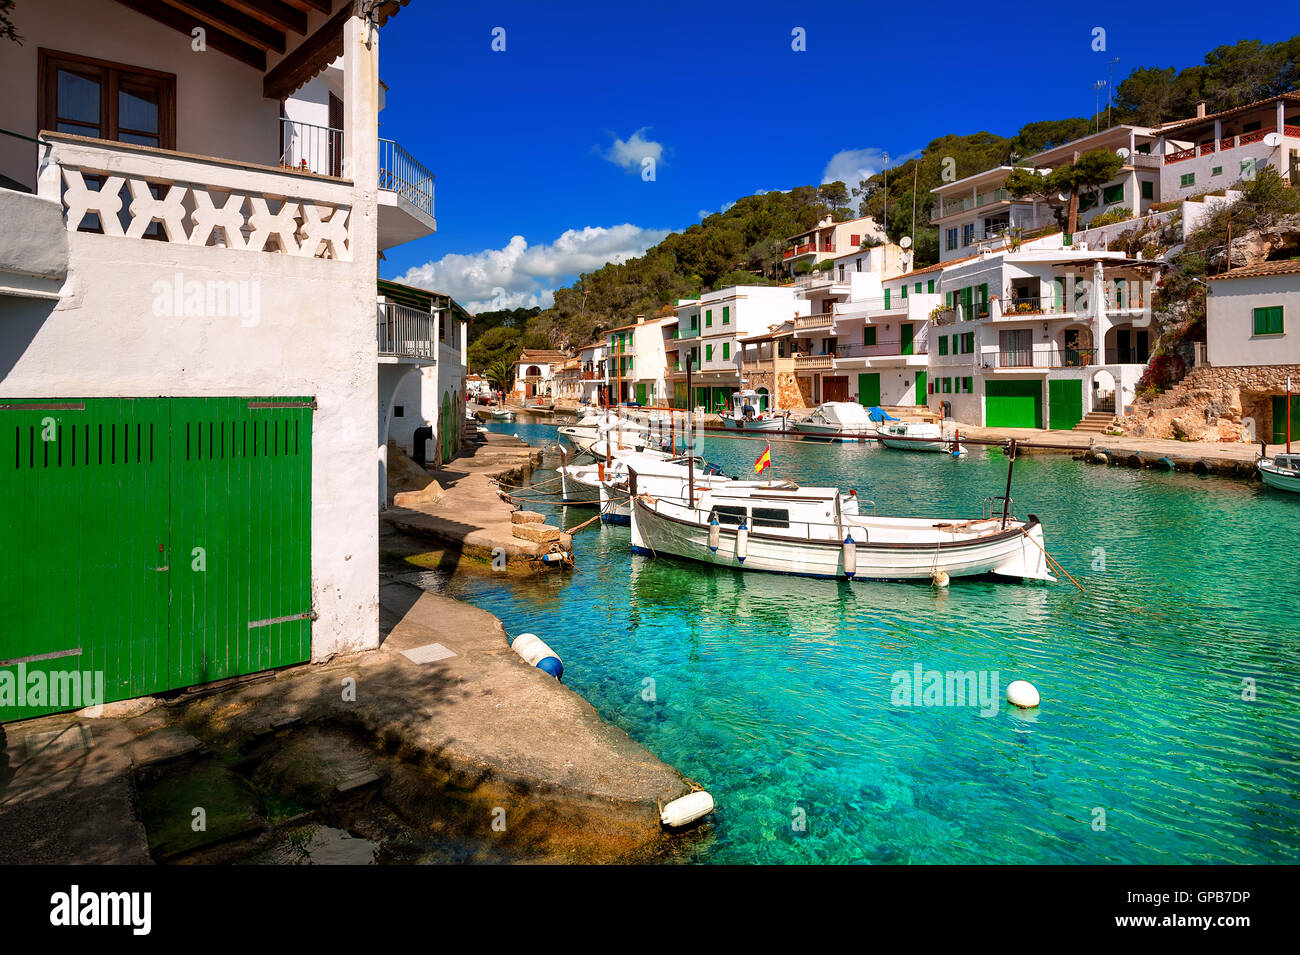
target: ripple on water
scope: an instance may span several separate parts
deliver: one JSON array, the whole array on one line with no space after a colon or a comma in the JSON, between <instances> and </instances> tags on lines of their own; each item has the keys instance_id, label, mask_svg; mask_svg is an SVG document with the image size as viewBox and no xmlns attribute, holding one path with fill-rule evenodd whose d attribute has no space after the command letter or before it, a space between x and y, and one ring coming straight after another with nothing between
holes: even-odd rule
<instances>
[{"instance_id":1,"label":"ripple on water","mask_svg":"<svg viewBox=\"0 0 1300 955\"><path fill-rule=\"evenodd\" d=\"M1081 465L1061 456L1024 456L1016 463L1015 510L1042 518L1049 550L1085 588L958 581L946 590L907 584L853 584L708 569L673 560L630 557L623 527L583 531L575 572L539 580L424 579L499 615L511 633L537 631L566 659L566 682L657 755L705 783L719 802L714 838L695 855L698 861L888 863L987 862L1300 862L1300 695L1296 521L1299 501L1233 481ZM783 446L774 450L774 476L857 488L884 513L967 515L1006 481L1003 455L978 451L962 460L852 446ZM919 663L926 669L998 672L997 713L982 717L974 707L901 707L891 704L892 676ZM755 455L747 442L705 438L704 453L733 474L748 473ZM1023 677L1039 687L1043 706L1019 712L1001 699L1007 683ZM554 428L520 423L507 427L536 445L554 444ZM538 506L571 527L592 512ZM1246 680L1255 681L1256 700L1242 700ZM1106 831L1092 828L1104 810Z\"/></svg>"}]
</instances>

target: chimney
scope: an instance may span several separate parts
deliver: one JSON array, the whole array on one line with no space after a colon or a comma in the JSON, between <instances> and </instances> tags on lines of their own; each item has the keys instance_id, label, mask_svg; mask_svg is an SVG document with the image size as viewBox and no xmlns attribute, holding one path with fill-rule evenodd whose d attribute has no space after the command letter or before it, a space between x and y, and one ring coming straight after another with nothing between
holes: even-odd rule
<instances>
[{"instance_id":1,"label":"chimney","mask_svg":"<svg viewBox=\"0 0 1300 955\"><path fill-rule=\"evenodd\" d=\"M643 314L635 316L637 325L644 323L646 316Z\"/></svg>"},{"instance_id":2,"label":"chimney","mask_svg":"<svg viewBox=\"0 0 1300 955\"><path fill-rule=\"evenodd\" d=\"M1196 118L1200 119L1206 117L1206 101L1203 100L1197 103L1196 114Z\"/></svg>"}]
</instances>

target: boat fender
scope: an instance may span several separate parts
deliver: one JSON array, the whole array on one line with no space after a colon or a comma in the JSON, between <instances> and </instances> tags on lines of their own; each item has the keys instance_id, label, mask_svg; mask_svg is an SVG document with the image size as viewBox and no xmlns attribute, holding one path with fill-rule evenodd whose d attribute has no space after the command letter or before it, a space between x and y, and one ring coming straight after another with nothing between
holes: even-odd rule
<instances>
[{"instance_id":1,"label":"boat fender","mask_svg":"<svg viewBox=\"0 0 1300 955\"><path fill-rule=\"evenodd\" d=\"M1144 462L1140 454L1134 453L1127 458L1126 463L1130 468L1138 469L1143 467Z\"/></svg>"},{"instance_id":2,"label":"boat fender","mask_svg":"<svg viewBox=\"0 0 1300 955\"><path fill-rule=\"evenodd\" d=\"M1104 452L1096 452L1092 458L1093 462L1098 464L1105 465L1108 463L1109 459L1108 455Z\"/></svg>"},{"instance_id":3,"label":"boat fender","mask_svg":"<svg viewBox=\"0 0 1300 955\"><path fill-rule=\"evenodd\" d=\"M541 559L543 563L553 565L562 564L572 556L566 552L554 552L542 555Z\"/></svg>"},{"instance_id":4,"label":"boat fender","mask_svg":"<svg viewBox=\"0 0 1300 955\"><path fill-rule=\"evenodd\" d=\"M747 550L749 531L747 526L742 518L737 528L736 535L735 553L738 561L743 563L747 556Z\"/></svg>"},{"instance_id":5,"label":"boat fender","mask_svg":"<svg viewBox=\"0 0 1300 955\"><path fill-rule=\"evenodd\" d=\"M712 812L715 807L714 799L707 791L699 790L669 802L661 810L661 821L663 825L674 828L678 828L689 824Z\"/></svg>"},{"instance_id":6,"label":"boat fender","mask_svg":"<svg viewBox=\"0 0 1300 955\"><path fill-rule=\"evenodd\" d=\"M561 679L563 672L563 664L557 654L535 634L525 633L515 638L510 647L527 663L540 669L557 679Z\"/></svg>"},{"instance_id":7,"label":"boat fender","mask_svg":"<svg viewBox=\"0 0 1300 955\"><path fill-rule=\"evenodd\" d=\"M1007 686L1006 698L1009 703L1022 708L1034 708L1040 705L1040 693L1031 683L1018 679Z\"/></svg>"},{"instance_id":8,"label":"boat fender","mask_svg":"<svg viewBox=\"0 0 1300 955\"><path fill-rule=\"evenodd\" d=\"M932 574L932 581L935 587L944 588L948 587L950 580L949 574L942 570L936 569Z\"/></svg>"},{"instance_id":9,"label":"boat fender","mask_svg":"<svg viewBox=\"0 0 1300 955\"><path fill-rule=\"evenodd\" d=\"M714 514L710 523L708 539L708 546L711 551L716 553L720 542L720 525L716 514Z\"/></svg>"},{"instance_id":10,"label":"boat fender","mask_svg":"<svg viewBox=\"0 0 1300 955\"><path fill-rule=\"evenodd\" d=\"M1164 456L1157 459L1152 465L1156 470L1173 471L1175 468L1174 463L1172 459L1166 456Z\"/></svg>"},{"instance_id":11,"label":"boat fender","mask_svg":"<svg viewBox=\"0 0 1300 955\"><path fill-rule=\"evenodd\" d=\"M856 573L856 543L853 538L851 533L847 533L843 543L843 559L845 575L850 579L854 577Z\"/></svg>"}]
</instances>

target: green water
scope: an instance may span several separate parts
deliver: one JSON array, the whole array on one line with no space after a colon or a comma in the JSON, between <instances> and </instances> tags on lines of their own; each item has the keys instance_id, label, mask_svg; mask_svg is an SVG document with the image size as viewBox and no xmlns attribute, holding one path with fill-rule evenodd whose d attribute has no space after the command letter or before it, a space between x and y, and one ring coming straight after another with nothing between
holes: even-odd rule
<instances>
[{"instance_id":1,"label":"green water","mask_svg":"<svg viewBox=\"0 0 1300 955\"><path fill-rule=\"evenodd\" d=\"M535 631L564 658L566 683L650 750L705 785L719 802L713 831L693 859L701 862L1040 863L1293 862L1300 860L1299 573L1296 528L1300 500L1244 482L1085 465L1063 456L1024 456L1016 463L1015 511L1042 517L1048 549L1084 586L955 581L947 591L920 584L851 583L729 571L627 554L627 528L597 528L578 535L576 570L528 581L454 578L446 591L500 615L510 633ZM1007 463L999 452L976 451L963 460L862 447L806 444L773 448L773 476L858 489L884 513L966 517L979 512L983 497L1002 493ZM990 717L974 706L896 706L893 673L926 670L998 673L1000 705ZM761 445L706 438L704 454L734 473L747 472ZM1014 678L1030 680L1043 695L1038 710L1017 711L1000 698ZM549 425L497 425L540 446L556 441ZM592 511L551 512L571 526ZM1254 681L1256 699L1242 700L1246 680Z\"/></svg>"}]
</instances>

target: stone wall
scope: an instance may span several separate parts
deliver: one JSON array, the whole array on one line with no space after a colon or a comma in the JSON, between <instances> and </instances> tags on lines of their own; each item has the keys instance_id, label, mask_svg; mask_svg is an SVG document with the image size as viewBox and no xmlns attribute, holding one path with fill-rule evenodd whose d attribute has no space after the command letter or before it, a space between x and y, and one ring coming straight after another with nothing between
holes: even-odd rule
<instances>
[{"instance_id":1,"label":"stone wall","mask_svg":"<svg viewBox=\"0 0 1300 955\"><path fill-rule=\"evenodd\" d=\"M1273 427L1272 397L1284 394L1288 376L1300 384L1300 365L1268 365L1264 366L1202 366L1194 368L1178 385L1153 399L1141 401L1132 413L1120 421L1127 435L1193 441L1270 441Z\"/></svg>"}]
</instances>

